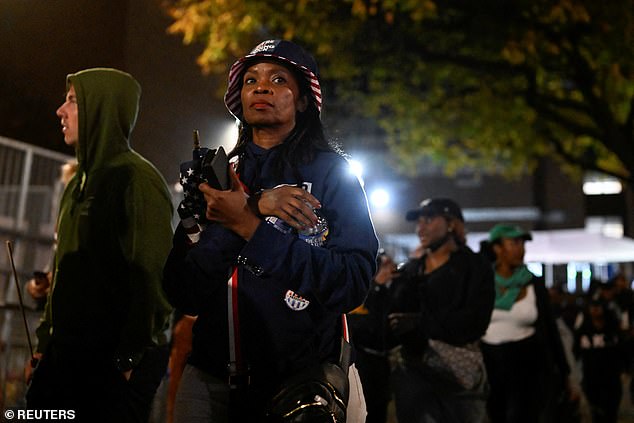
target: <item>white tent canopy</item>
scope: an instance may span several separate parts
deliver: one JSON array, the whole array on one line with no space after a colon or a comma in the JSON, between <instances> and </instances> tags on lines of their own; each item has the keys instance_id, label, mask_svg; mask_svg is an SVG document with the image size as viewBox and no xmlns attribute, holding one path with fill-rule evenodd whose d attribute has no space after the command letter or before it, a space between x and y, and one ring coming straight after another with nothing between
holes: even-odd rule
<instances>
[{"instance_id":1,"label":"white tent canopy","mask_svg":"<svg viewBox=\"0 0 634 423\"><path fill-rule=\"evenodd\" d=\"M615 238L596 233L588 232L582 229L538 231L531 232L533 240L526 243L525 262L537 262L545 264L563 264L573 262L606 264L604 263L615 263L634 262L634 240L629 238ZM468 235L468 243L474 250L478 251L480 240L488 238L487 233Z\"/></svg>"},{"instance_id":2,"label":"white tent canopy","mask_svg":"<svg viewBox=\"0 0 634 423\"><path fill-rule=\"evenodd\" d=\"M583 229L567 229L565 230L531 231L533 239L527 243L525 261L547 264L564 264L573 262L602 264L611 263L621 263L634 262L634 239L609 237L598 233L589 232ZM403 248L412 251L419 243L417 236L413 234L393 234L385 237L386 244ZM467 233L467 243L474 251L478 251L480 241L488 238L488 233Z\"/></svg>"}]
</instances>

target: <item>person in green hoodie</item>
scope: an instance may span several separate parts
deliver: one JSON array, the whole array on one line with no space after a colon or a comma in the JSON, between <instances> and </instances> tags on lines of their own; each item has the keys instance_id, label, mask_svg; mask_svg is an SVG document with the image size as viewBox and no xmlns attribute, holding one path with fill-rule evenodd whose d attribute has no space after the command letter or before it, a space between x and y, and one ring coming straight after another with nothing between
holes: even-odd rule
<instances>
[{"instance_id":1,"label":"person in green hoodie","mask_svg":"<svg viewBox=\"0 0 634 423\"><path fill-rule=\"evenodd\" d=\"M42 321L37 330L39 363L33 373L27 395L27 407L38 410L74 410L76 418L83 422L139 422L148 420L152 399L166 369L168 357L167 341L165 333L171 308L161 289L162 268L171 247L172 229L171 225L172 205L166 183L155 167L130 147L129 139L137 118L141 87L131 75L114 69L95 68L68 75L66 100L57 110L66 144L74 146L78 163L77 172L66 188L61 201L57 226L58 240L51 287Z\"/></svg>"}]
</instances>

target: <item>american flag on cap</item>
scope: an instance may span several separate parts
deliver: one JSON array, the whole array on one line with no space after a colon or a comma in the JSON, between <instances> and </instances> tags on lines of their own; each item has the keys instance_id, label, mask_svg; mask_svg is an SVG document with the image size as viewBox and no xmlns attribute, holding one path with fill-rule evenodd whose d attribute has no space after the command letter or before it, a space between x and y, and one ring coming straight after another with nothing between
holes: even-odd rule
<instances>
[{"instance_id":1,"label":"american flag on cap","mask_svg":"<svg viewBox=\"0 0 634 423\"><path fill-rule=\"evenodd\" d=\"M246 63L251 59L257 57L266 57L273 58L292 65L300 71L305 77L312 94L312 97L319 112L321 112L322 96L319 81L317 65L313 57L297 44L284 40L265 40L253 49L250 53L236 61L231 67L229 73L227 90L224 97L224 101L227 108L237 119L242 120L241 87L241 78L245 70Z\"/></svg>"}]
</instances>

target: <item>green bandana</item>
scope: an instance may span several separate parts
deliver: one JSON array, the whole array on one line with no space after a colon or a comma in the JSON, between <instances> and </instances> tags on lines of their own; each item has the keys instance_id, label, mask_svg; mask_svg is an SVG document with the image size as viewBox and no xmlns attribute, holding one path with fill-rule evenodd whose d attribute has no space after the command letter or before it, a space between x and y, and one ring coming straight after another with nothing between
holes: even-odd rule
<instances>
[{"instance_id":1,"label":"green bandana","mask_svg":"<svg viewBox=\"0 0 634 423\"><path fill-rule=\"evenodd\" d=\"M496 273L495 275L496 291L495 308L506 310L510 310L520 292L521 288L531 281L534 275L530 272L526 266L522 264L509 278L505 278ZM501 288L506 288L503 293Z\"/></svg>"}]
</instances>

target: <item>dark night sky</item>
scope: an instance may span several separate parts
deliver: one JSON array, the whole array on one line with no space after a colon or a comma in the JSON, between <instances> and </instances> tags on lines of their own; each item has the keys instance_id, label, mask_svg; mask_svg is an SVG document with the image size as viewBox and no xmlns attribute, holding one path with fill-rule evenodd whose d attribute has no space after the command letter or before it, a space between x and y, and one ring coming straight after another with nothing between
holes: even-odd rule
<instances>
[{"instance_id":1,"label":"dark night sky","mask_svg":"<svg viewBox=\"0 0 634 423\"><path fill-rule=\"evenodd\" d=\"M220 98L216 96L213 78L203 76L195 62L200 46L183 46L180 38L165 33L170 21L160 7L161 0L1 0L0 6L0 135L72 154L64 144L55 111L63 99L66 75L85 68L101 66L118 68L133 74L141 84L143 89L139 119L132 137L132 146L155 164L168 180L175 180L179 161L185 160L189 155L192 128L200 129L204 145L218 144L217 138L224 128L232 122ZM224 87L224 75L218 79Z\"/></svg>"}]
</instances>

